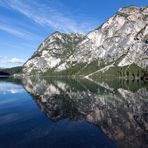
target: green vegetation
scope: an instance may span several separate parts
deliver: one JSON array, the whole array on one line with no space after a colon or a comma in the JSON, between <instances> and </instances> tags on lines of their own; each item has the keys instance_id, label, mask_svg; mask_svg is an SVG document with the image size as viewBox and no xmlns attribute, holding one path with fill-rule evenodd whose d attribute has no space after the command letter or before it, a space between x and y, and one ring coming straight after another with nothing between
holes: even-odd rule
<instances>
[{"instance_id":1,"label":"green vegetation","mask_svg":"<svg viewBox=\"0 0 148 148\"><path fill-rule=\"evenodd\" d=\"M79 37L74 35L73 33L73 35L71 34L67 35L65 35L65 42L63 42L58 38L56 38L56 45L57 43L60 47L60 45L62 46L64 50L60 53L58 53L60 54L56 53L52 56L58 57L56 58L66 59L76 51L76 47L80 41L81 42L84 38L85 37L80 37L79 35Z\"/></svg>"},{"instance_id":2,"label":"green vegetation","mask_svg":"<svg viewBox=\"0 0 148 148\"><path fill-rule=\"evenodd\" d=\"M79 70L78 74L83 75L87 75L96 71L97 70L98 70L104 67L105 65L106 64L102 61L100 60L96 60L92 62L91 63L86 65L86 66Z\"/></svg>"},{"instance_id":3,"label":"green vegetation","mask_svg":"<svg viewBox=\"0 0 148 148\"><path fill-rule=\"evenodd\" d=\"M54 69L49 70L45 73L42 75L47 76L73 76L71 75L80 76L84 76L96 71L97 70L102 68L106 65L105 64L103 61L99 60L96 60L88 64L86 63L78 63L74 62L70 64L69 62L69 67L71 67L65 70L63 70L59 72L55 72Z\"/></svg>"},{"instance_id":4,"label":"green vegetation","mask_svg":"<svg viewBox=\"0 0 148 148\"><path fill-rule=\"evenodd\" d=\"M108 69L107 71L103 72L99 72L95 74L92 76L91 77L91 78L96 80L101 78L108 79L117 79L117 78L121 79L132 80L137 79L142 80L146 77L148 76L148 69L145 69L145 70L139 67L135 64L132 64L132 65L121 67L119 67L115 65L115 66Z\"/></svg>"},{"instance_id":5,"label":"green vegetation","mask_svg":"<svg viewBox=\"0 0 148 148\"><path fill-rule=\"evenodd\" d=\"M76 65L72 64L72 65L74 65L69 68L65 70L58 72L54 72L53 70L49 70L43 75L46 76L67 76L74 75L87 64L84 63L80 63L82 64L74 64Z\"/></svg>"},{"instance_id":6,"label":"green vegetation","mask_svg":"<svg viewBox=\"0 0 148 148\"><path fill-rule=\"evenodd\" d=\"M10 82L14 84L21 85L22 85L22 80L20 79L14 78L12 77L8 77L10 78L0 79L0 81L4 81L3 80L6 82Z\"/></svg>"},{"instance_id":7,"label":"green vegetation","mask_svg":"<svg viewBox=\"0 0 148 148\"><path fill-rule=\"evenodd\" d=\"M15 67L4 69L1 70L8 73L11 75L21 73L22 69L22 67L20 66L16 67Z\"/></svg>"},{"instance_id":8,"label":"green vegetation","mask_svg":"<svg viewBox=\"0 0 148 148\"><path fill-rule=\"evenodd\" d=\"M148 69L143 69L135 64L134 64L127 66L121 67L117 66L117 65L119 61L117 61L114 65L114 66L109 68L108 70L104 71L100 71L90 76L93 80L98 80L102 79L107 80L121 79L128 80L141 80L148 81ZM54 70L49 70L45 73L42 75L47 76L54 76L58 77L71 76L81 76L79 77L85 76L97 71L98 70L105 67L106 66L104 62L100 60L95 60L89 64L83 63L73 63L70 65L68 66L71 67L67 69L59 72L55 72Z\"/></svg>"},{"instance_id":9,"label":"green vegetation","mask_svg":"<svg viewBox=\"0 0 148 148\"><path fill-rule=\"evenodd\" d=\"M129 15L125 13L121 12L118 11L116 14L117 15L119 15L127 18Z\"/></svg>"},{"instance_id":10,"label":"green vegetation","mask_svg":"<svg viewBox=\"0 0 148 148\"><path fill-rule=\"evenodd\" d=\"M101 64L98 60L96 61L95 61L89 64L83 63L78 63L74 62L70 64L69 62L69 67L71 67L65 70L63 70L59 72L54 72L54 69L49 70L43 75L50 76L48 75L52 76L52 75L56 76L60 75L59 76L61 75L62 76L77 75L78 77L78 75L82 76L83 74L83 76L92 72L93 71L94 71L99 68L100 68L100 67L102 63Z\"/></svg>"},{"instance_id":11,"label":"green vegetation","mask_svg":"<svg viewBox=\"0 0 148 148\"><path fill-rule=\"evenodd\" d=\"M148 91L148 83L142 80L133 80L117 79L109 79L105 78L105 79L103 78L99 78L101 79L94 80L100 83L105 84L109 87L114 89L115 90L119 89L120 88L121 88L132 91L132 92L136 92L139 88L145 87Z\"/></svg>"}]
</instances>

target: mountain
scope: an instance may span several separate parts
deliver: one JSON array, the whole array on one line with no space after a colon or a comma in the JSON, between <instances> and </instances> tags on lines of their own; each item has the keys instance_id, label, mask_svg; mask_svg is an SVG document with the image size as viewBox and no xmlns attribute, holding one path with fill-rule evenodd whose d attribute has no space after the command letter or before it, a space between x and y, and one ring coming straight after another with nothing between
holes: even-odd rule
<instances>
[{"instance_id":1,"label":"mountain","mask_svg":"<svg viewBox=\"0 0 148 148\"><path fill-rule=\"evenodd\" d=\"M48 38L44 40L30 59L24 64L23 69L23 74L29 75L38 73L46 75L78 75L82 76L86 78L98 79L100 77L105 77L107 76L115 78L117 77L121 77L134 79L143 78L148 75L148 7L143 7L129 6L131 7L122 8L112 17L105 23L98 28L92 31L85 35L74 33L67 34L58 32L51 34Z\"/></svg>"},{"instance_id":2,"label":"mountain","mask_svg":"<svg viewBox=\"0 0 148 148\"><path fill-rule=\"evenodd\" d=\"M58 32L56 32L54 33L46 39L44 41L38 48L36 52L33 55L25 64L23 70L24 72L29 73L34 72L32 71L39 72L45 72L50 69L51 70L55 71L59 71L64 69L64 64L62 67L62 65L69 57L69 56L73 55L78 44L80 42L84 39L84 37L83 35L71 33L72 34L66 34Z\"/></svg>"}]
</instances>

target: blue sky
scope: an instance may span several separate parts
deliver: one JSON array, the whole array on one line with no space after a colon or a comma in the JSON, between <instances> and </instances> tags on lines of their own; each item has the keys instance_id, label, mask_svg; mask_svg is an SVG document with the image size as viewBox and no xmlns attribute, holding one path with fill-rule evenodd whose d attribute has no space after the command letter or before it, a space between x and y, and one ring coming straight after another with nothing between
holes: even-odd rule
<instances>
[{"instance_id":1,"label":"blue sky","mask_svg":"<svg viewBox=\"0 0 148 148\"><path fill-rule=\"evenodd\" d=\"M110 17L115 14L115 13L119 8L131 5L142 6L148 6L148 0L0 0L0 67L10 67L14 66L21 65L30 57L37 48L42 41L54 31L69 32L75 32L86 33L98 27Z\"/></svg>"}]
</instances>

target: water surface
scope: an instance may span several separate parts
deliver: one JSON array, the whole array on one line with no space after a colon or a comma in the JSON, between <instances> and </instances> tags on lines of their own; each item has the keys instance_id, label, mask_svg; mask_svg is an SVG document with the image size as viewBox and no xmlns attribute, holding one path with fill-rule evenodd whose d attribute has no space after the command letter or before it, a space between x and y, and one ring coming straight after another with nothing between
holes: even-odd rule
<instances>
[{"instance_id":1,"label":"water surface","mask_svg":"<svg viewBox=\"0 0 148 148\"><path fill-rule=\"evenodd\" d=\"M148 146L148 93L147 84L143 82L125 82L121 81L109 82L93 82L83 79L59 79L34 77L21 80L23 81L9 80L5 79L0 81L0 148L38 148L42 147L46 148L85 148L108 148L121 147L140 148Z\"/></svg>"}]
</instances>

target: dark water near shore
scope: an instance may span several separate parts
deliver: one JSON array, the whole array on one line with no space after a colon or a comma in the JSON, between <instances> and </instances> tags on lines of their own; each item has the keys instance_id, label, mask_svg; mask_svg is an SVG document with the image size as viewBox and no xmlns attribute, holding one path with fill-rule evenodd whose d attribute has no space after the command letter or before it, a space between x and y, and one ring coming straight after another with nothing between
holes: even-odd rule
<instances>
[{"instance_id":1,"label":"dark water near shore","mask_svg":"<svg viewBox=\"0 0 148 148\"><path fill-rule=\"evenodd\" d=\"M94 82L82 79L61 79L41 78L38 77L34 78L27 78L22 80L4 79L0 80L0 148L114 148L118 147L133 148L144 148L148 147L148 85L143 82L125 82L119 81L111 82Z\"/></svg>"}]
</instances>

